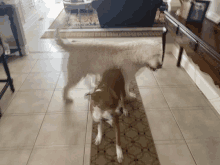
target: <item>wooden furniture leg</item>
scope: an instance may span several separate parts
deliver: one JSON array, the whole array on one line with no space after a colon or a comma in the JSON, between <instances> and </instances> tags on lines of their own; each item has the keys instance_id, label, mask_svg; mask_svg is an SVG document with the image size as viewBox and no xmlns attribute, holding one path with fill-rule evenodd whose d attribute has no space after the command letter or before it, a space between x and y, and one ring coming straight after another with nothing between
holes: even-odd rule
<instances>
[{"instance_id":1,"label":"wooden furniture leg","mask_svg":"<svg viewBox=\"0 0 220 165\"><path fill-rule=\"evenodd\" d=\"M180 65L182 57L183 51L183 47L180 47L179 54L178 56L177 67L180 67Z\"/></svg>"}]
</instances>

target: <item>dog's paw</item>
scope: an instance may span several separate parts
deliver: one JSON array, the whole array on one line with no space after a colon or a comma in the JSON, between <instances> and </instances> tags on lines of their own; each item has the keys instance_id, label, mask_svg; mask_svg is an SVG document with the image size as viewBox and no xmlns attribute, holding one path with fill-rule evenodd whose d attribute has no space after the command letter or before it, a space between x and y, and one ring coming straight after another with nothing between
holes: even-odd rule
<instances>
[{"instance_id":1,"label":"dog's paw","mask_svg":"<svg viewBox=\"0 0 220 165\"><path fill-rule=\"evenodd\" d=\"M128 116L128 112L127 109L123 108L123 114L126 116Z\"/></svg>"},{"instance_id":2,"label":"dog's paw","mask_svg":"<svg viewBox=\"0 0 220 165\"><path fill-rule=\"evenodd\" d=\"M109 123L112 127L113 125L113 121L114 120L110 119L105 122Z\"/></svg>"},{"instance_id":3,"label":"dog's paw","mask_svg":"<svg viewBox=\"0 0 220 165\"><path fill-rule=\"evenodd\" d=\"M95 139L95 145L99 145L100 144L102 139L102 135L101 134L97 134L96 138Z\"/></svg>"},{"instance_id":4,"label":"dog's paw","mask_svg":"<svg viewBox=\"0 0 220 165\"><path fill-rule=\"evenodd\" d=\"M135 94L131 92L128 92L130 93L126 96L126 100L132 100L136 99L136 94Z\"/></svg>"},{"instance_id":5,"label":"dog's paw","mask_svg":"<svg viewBox=\"0 0 220 165\"><path fill-rule=\"evenodd\" d=\"M119 163L122 163L123 159L123 154L122 150L120 146L116 145L116 149L117 159Z\"/></svg>"}]
</instances>

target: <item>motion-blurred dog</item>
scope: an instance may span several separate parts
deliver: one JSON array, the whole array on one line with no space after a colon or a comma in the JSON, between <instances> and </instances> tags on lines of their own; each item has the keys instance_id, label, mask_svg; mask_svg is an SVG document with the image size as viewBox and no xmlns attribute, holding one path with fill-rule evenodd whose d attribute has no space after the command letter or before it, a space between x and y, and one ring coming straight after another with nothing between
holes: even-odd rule
<instances>
[{"instance_id":1,"label":"motion-blurred dog","mask_svg":"<svg viewBox=\"0 0 220 165\"><path fill-rule=\"evenodd\" d=\"M67 102L71 102L72 100L68 95L68 91L78 83L82 78L87 76L88 74L101 75L107 70L115 67L120 68L122 73L125 80L125 85L126 99L130 99L135 97L134 94L129 92L129 85L138 70L143 67L147 67L154 71L162 67L162 44L154 40L144 40L142 39L134 41L127 41L119 43L109 42L100 42L96 41L90 42L75 42L66 44L61 39L59 34L59 30L57 28L56 33L56 43L62 47L65 51L69 52L69 57L67 67L68 74L67 83L64 88L63 99L67 101Z\"/></svg>"}]
</instances>

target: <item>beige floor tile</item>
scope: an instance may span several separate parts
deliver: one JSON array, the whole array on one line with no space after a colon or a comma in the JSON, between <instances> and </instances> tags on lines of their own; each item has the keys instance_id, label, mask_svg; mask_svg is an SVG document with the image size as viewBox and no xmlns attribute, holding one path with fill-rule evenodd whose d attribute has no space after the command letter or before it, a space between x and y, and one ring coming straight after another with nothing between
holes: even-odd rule
<instances>
[{"instance_id":1,"label":"beige floor tile","mask_svg":"<svg viewBox=\"0 0 220 165\"><path fill-rule=\"evenodd\" d=\"M11 73L11 77L12 77L15 90L15 91L13 94L10 88L10 85L8 88L0 101L0 105L2 112L6 112L5 111L15 95L16 95L17 92L25 80L28 75L28 74ZM4 89L3 88L5 85L5 83L0 83L0 89ZM1 78L4 79L6 79L6 74L1 74Z\"/></svg>"},{"instance_id":2,"label":"beige floor tile","mask_svg":"<svg viewBox=\"0 0 220 165\"><path fill-rule=\"evenodd\" d=\"M75 112L73 113L54 114L50 114L46 115L40 131L35 145L37 146L48 145L76 145L80 144L81 145L85 143L86 129L87 116L87 112Z\"/></svg>"},{"instance_id":3,"label":"beige floor tile","mask_svg":"<svg viewBox=\"0 0 220 165\"><path fill-rule=\"evenodd\" d=\"M29 161L28 164L29 165L83 165L84 146L85 145L73 145L71 146L59 146L41 147L36 147L34 148Z\"/></svg>"},{"instance_id":4,"label":"beige floor tile","mask_svg":"<svg viewBox=\"0 0 220 165\"><path fill-rule=\"evenodd\" d=\"M13 98L16 94L17 91L16 90L13 94L12 92L10 88L11 87L9 87L4 94L0 101L0 105L1 111L3 114L5 112L7 108L10 104ZM2 88L1 89L2 91Z\"/></svg>"},{"instance_id":5,"label":"beige floor tile","mask_svg":"<svg viewBox=\"0 0 220 165\"><path fill-rule=\"evenodd\" d=\"M142 97L143 104L145 109L147 110L148 109L162 109L167 110L169 108L163 95L159 88L151 88L145 89L139 88L141 97Z\"/></svg>"},{"instance_id":6,"label":"beige floor tile","mask_svg":"<svg viewBox=\"0 0 220 165\"><path fill-rule=\"evenodd\" d=\"M142 68L144 69L139 70L137 74L136 75L136 81L139 87L152 86L158 86L158 84L152 72L147 68Z\"/></svg>"},{"instance_id":7,"label":"beige floor tile","mask_svg":"<svg viewBox=\"0 0 220 165\"><path fill-rule=\"evenodd\" d=\"M90 165L90 160L91 148L91 144L85 144L85 148L84 159L84 164L82 165Z\"/></svg>"},{"instance_id":8,"label":"beige floor tile","mask_svg":"<svg viewBox=\"0 0 220 165\"><path fill-rule=\"evenodd\" d=\"M156 147L159 158L160 164L163 165L196 165L190 152L188 148L187 147L186 143L184 141L178 142L175 143L171 142L170 143L166 141L167 142L162 142L159 144L156 143Z\"/></svg>"},{"instance_id":9,"label":"beige floor tile","mask_svg":"<svg viewBox=\"0 0 220 165\"><path fill-rule=\"evenodd\" d=\"M3 115L3 116L0 121L0 148L13 147L24 147L28 146L29 147L34 145L34 144L44 117L44 115L31 115L15 116L11 116Z\"/></svg>"},{"instance_id":10,"label":"beige floor tile","mask_svg":"<svg viewBox=\"0 0 220 165\"><path fill-rule=\"evenodd\" d=\"M176 64L177 62L177 60L171 52L166 52L164 57L163 68L177 68Z\"/></svg>"},{"instance_id":11,"label":"beige floor tile","mask_svg":"<svg viewBox=\"0 0 220 165\"><path fill-rule=\"evenodd\" d=\"M88 115L87 127L86 138L86 144L91 144L92 140L92 130L93 120L91 114L91 112L89 112Z\"/></svg>"},{"instance_id":12,"label":"beige floor tile","mask_svg":"<svg viewBox=\"0 0 220 165\"><path fill-rule=\"evenodd\" d=\"M220 131L219 129L220 125L220 121L216 115L208 108L204 108L203 110L172 110L178 124L182 132L185 139L207 138L216 137L220 137Z\"/></svg>"},{"instance_id":13,"label":"beige floor tile","mask_svg":"<svg viewBox=\"0 0 220 165\"><path fill-rule=\"evenodd\" d=\"M160 86L168 86L177 85L175 86L182 85L193 85L194 83L185 71L181 68L175 68L177 69L169 68L164 68L157 71L158 72L153 72Z\"/></svg>"},{"instance_id":14,"label":"beige floor tile","mask_svg":"<svg viewBox=\"0 0 220 165\"><path fill-rule=\"evenodd\" d=\"M27 77L28 75L28 73L12 73L10 74L12 79L13 79L13 84L16 91L19 90L19 89ZM1 75L2 80L3 79L7 79L7 78L6 74L2 74L4 75ZM1 83L0 85L0 89L2 89L4 87L5 83Z\"/></svg>"},{"instance_id":15,"label":"beige floor tile","mask_svg":"<svg viewBox=\"0 0 220 165\"><path fill-rule=\"evenodd\" d=\"M49 72L47 73L30 73L24 82L20 89L20 90L24 90L39 89L46 89L51 90L55 89L56 83L57 85L58 78L60 73L56 72Z\"/></svg>"},{"instance_id":16,"label":"beige floor tile","mask_svg":"<svg viewBox=\"0 0 220 165\"><path fill-rule=\"evenodd\" d=\"M167 111L158 111L155 110L151 111L146 111L147 116L150 126L150 127L153 137L154 140L170 140L179 139L183 139L183 137L177 124L172 114L169 110Z\"/></svg>"},{"instance_id":17,"label":"beige floor tile","mask_svg":"<svg viewBox=\"0 0 220 165\"><path fill-rule=\"evenodd\" d=\"M166 98L166 102L167 101L170 108L176 108L193 107L209 107L210 105L205 97L199 92L198 88L197 88L193 86L180 86L182 87L175 88L163 87L161 88L165 98Z\"/></svg>"},{"instance_id":18,"label":"beige floor tile","mask_svg":"<svg viewBox=\"0 0 220 165\"><path fill-rule=\"evenodd\" d=\"M51 42L46 40L47 41L42 40L38 41L34 40L32 42L28 43L28 47L30 52L49 52L51 50L51 46L52 46Z\"/></svg>"},{"instance_id":19,"label":"beige floor tile","mask_svg":"<svg viewBox=\"0 0 220 165\"><path fill-rule=\"evenodd\" d=\"M73 100L73 103L68 103L66 104L63 100L63 90L58 91L54 91L54 93L50 104L47 112L49 113L54 112L73 112L78 111L76 112L88 111L89 104L87 99L84 98L85 94L89 92L89 90L75 89L70 91L70 95Z\"/></svg>"},{"instance_id":20,"label":"beige floor tile","mask_svg":"<svg viewBox=\"0 0 220 165\"><path fill-rule=\"evenodd\" d=\"M195 160L198 165L219 165L220 159L219 154L220 156L220 139L211 138L209 139L204 139L188 140L186 141L192 153Z\"/></svg>"},{"instance_id":21,"label":"beige floor tile","mask_svg":"<svg viewBox=\"0 0 220 165\"><path fill-rule=\"evenodd\" d=\"M28 161L32 149L28 149L16 150L12 149L14 150L0 150L0 165L26 165Z\"/></svg>"},{"instance_id":22,"label":"beige floor tile","mask_svg":"<svg viewBox=\"0 0 220 165\"><path fill-rule=\"evenodd\" d=\"M51 59L62 58L60 59L64 58L68 58L69 57L69 53L65 52L48 52L50 53L45 53L45 54L40 56L40 59Z\"/></svg>"},{"instance_id":23,"label":"beige floor tile","mask_svg":"<svg viewBox=\"0 0 220 165\"><path fill-rule=\"evenodd\" d=\"M36 63L38 61L36 60L27 60L21 59L17 59L15 60L14 60L8 63L8 68L9 66L10 73L29 73L32 69Z\"/></svg>"},{"instance_id":24,"label":"beige floor tile","mask_svg":"<svg viewBox=\"0 0 220 165\"><path fill-rule=\"evenodd\" d=\"M72 88L76 89L90 89L90 83L91 79L89 77L85 77L87 78L84 78L80 81L78 83L75 87ZM67 72L61 72L60 76L59 77L58 83L57 84L56 89L60 89L64 88L67 83Z\"/></svg>"},{"instance_id":25,"label":"beige floor tile","mask_svg":"<svg viewBox=\"0 0 220 165\"><path fill-rule=\"evenodd\" d=\"M35 53L31 52L27 55L23 57L26 59L32 60L35 59L40 59L47 55L48 53L47 52L43 52L39 53L41 52Z\"/></svg>"},{"instance_id":26,"label":"beige floor tile","mask_svg":"<svg viewBox=\"0 0 220 165\"><path fill-rule=\"evenodd\" d=\"M21 92L17 92L16 96L15 96L7 109L6 114L11 113L45 113L47 110L49 104L52 97L53 92L52 91L34 90L30 90L32 91Z\"/></svg>"},{"instance_id":27,"label":"beige floor tile","mask_svg":"<svg viewBox=\"0 0 220 165\"><path fill-rule=\"evenodd\" d=\"M67 59L60 59L62 58L58 59L59 58L55 59L50 59L38 60L32 70L32 72L54 72L52 71L56 72L65 71L68 69L66 69L67 65Z\"/></svg>"}]
</instances>

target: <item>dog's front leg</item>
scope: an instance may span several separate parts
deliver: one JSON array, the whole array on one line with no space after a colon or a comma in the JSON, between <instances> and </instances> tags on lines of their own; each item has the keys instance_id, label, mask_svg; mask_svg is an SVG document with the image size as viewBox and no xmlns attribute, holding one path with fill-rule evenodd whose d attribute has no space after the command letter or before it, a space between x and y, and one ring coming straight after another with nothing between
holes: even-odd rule
<instances>
[{"instance_id":1,"label":"dog's front leg","mask_svg":"<svg viewBox=\"0 0 220 165\"><path fill-rule=\"evenodd\" d=\"M102 120L101 120L98 125L98 133L95 139L95 145L99 145L101 143L102 137Z\"/></svg>"},{"instance_id":2,"label":"dog's front leg","mask_svg":"<svg viewBox=\"0 0 220 165\"><path fill-rule=\"evenodd\" d=\"M126 100L131 100L136 98L136 94L133 93L129 91L129 86L131 81L125 81L125 88L126 96Z\"/></svg>"},{"instance_id":3,"label":"dog's front leg","mask_svg":"<svg viewBox=\"0 0 220 165\"><path fill-rule=\"evenodd\" d=\"M123 74L125 82L125 88L126 100L132 100L137 97L136 96L134 93L133 93L129 91L129 87L133 77L133 75L135 75L131 70L130 72L125 69L123 71Z\"/></svg>"},{"instance_id":4,"label":"dog's front leg","mask_svg":"<svg viewBox=\"0 0 220 165\"><path fill-rule=\"evenodd\" d=\"M119 119L119 117L117 114L114 118L115 131L116 135L116 149L117 159L119 163L121 163L123 159L123 154L121 146L120 135Z\"/></svg>"}]
</instances>

